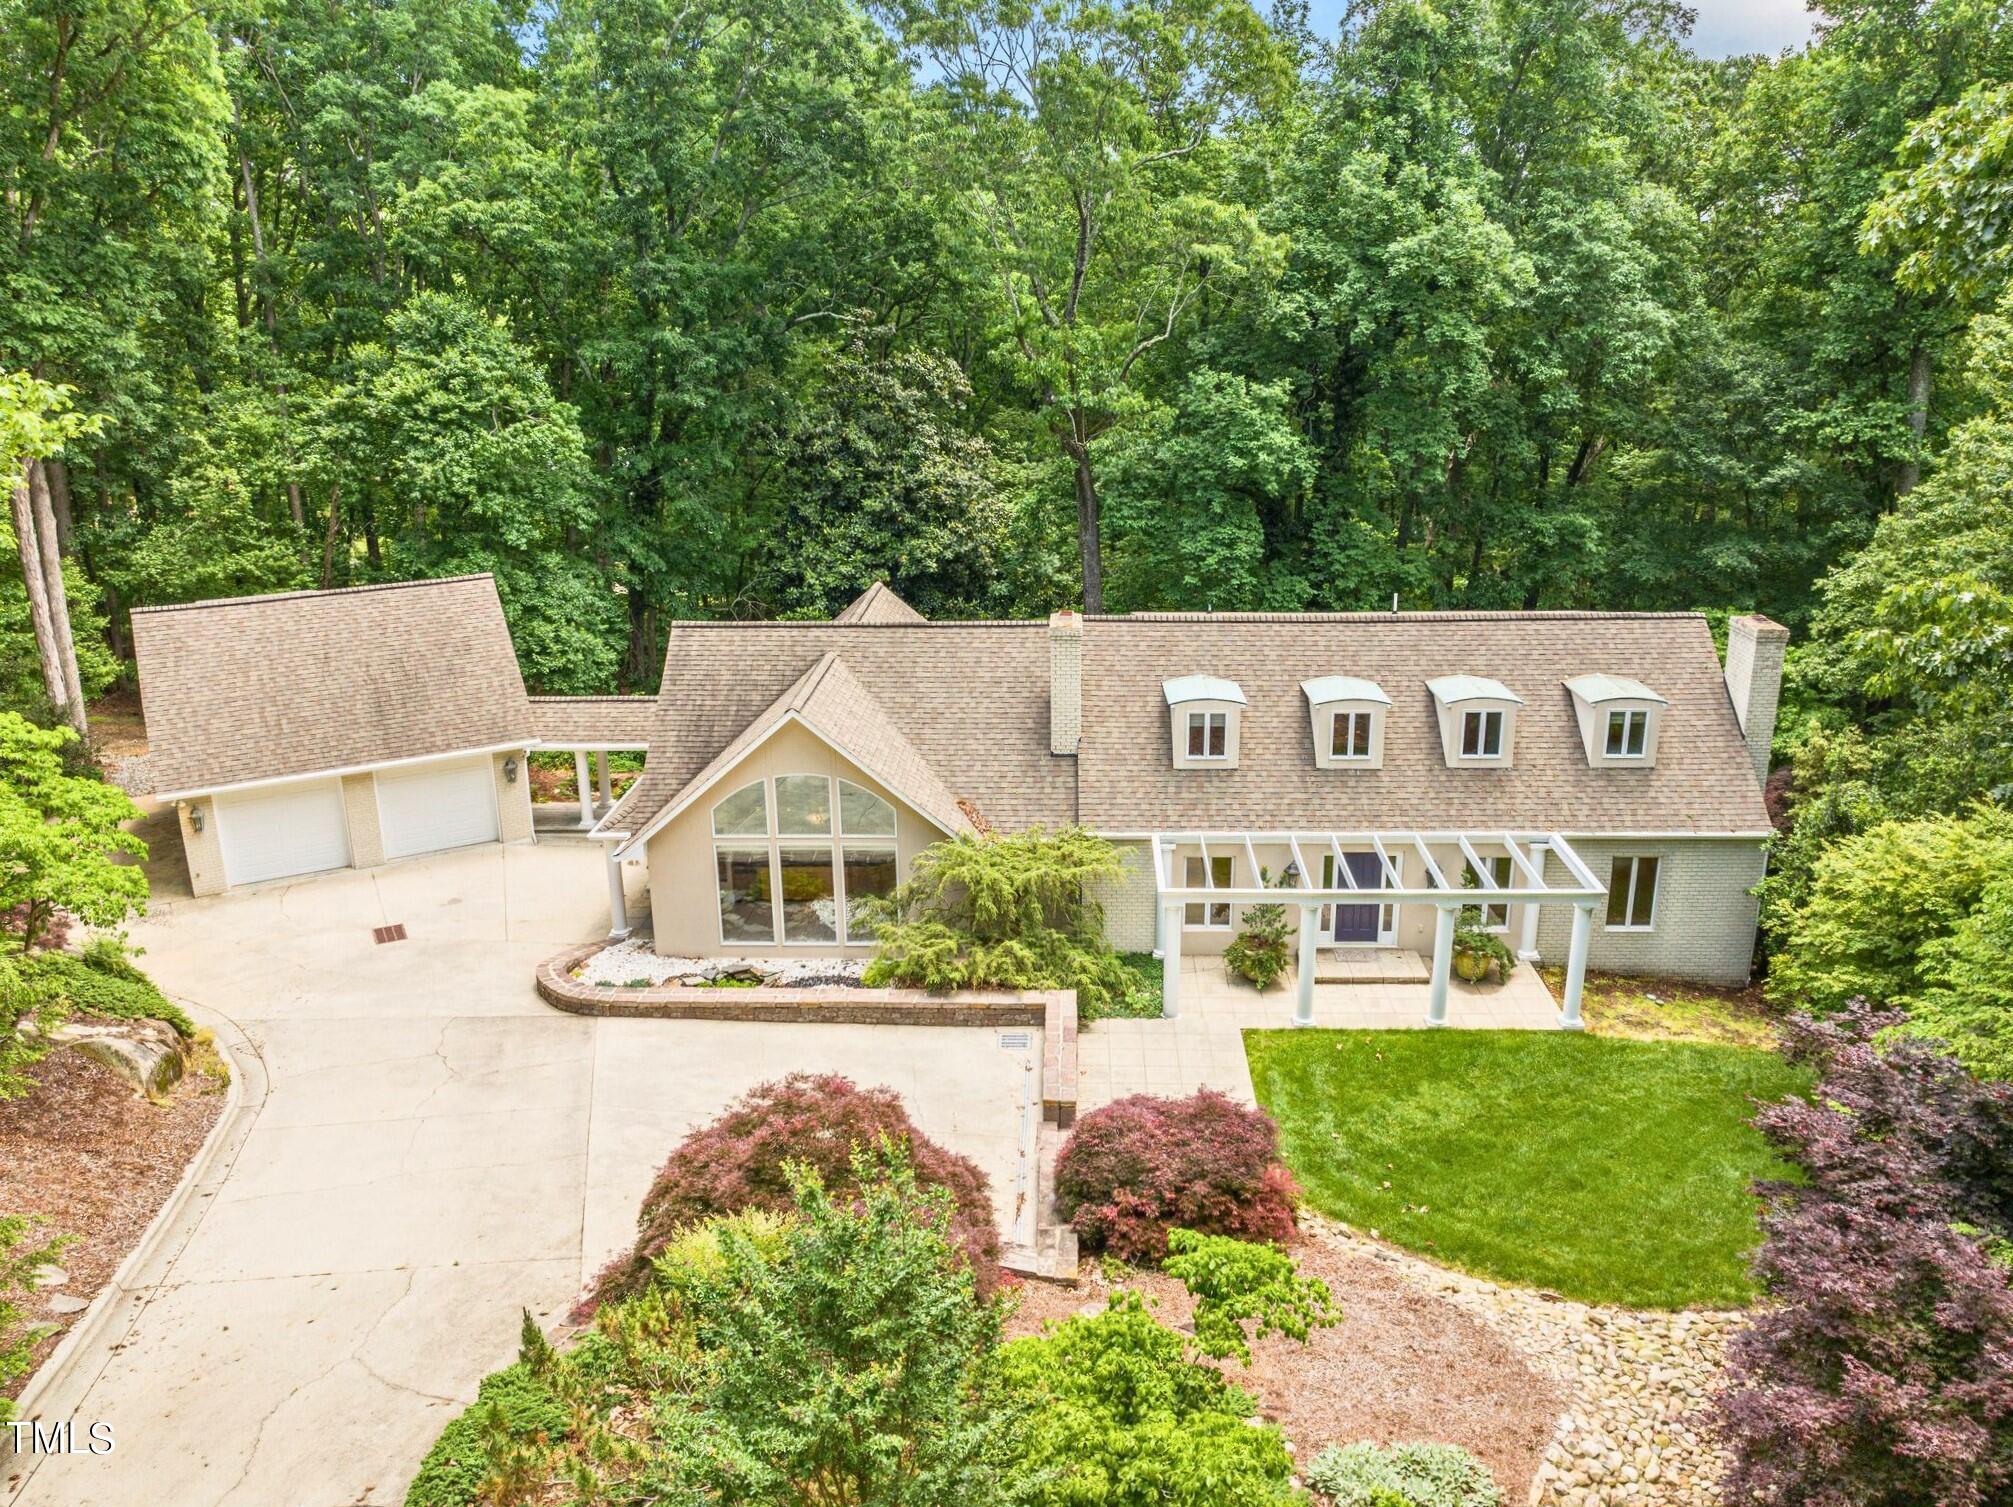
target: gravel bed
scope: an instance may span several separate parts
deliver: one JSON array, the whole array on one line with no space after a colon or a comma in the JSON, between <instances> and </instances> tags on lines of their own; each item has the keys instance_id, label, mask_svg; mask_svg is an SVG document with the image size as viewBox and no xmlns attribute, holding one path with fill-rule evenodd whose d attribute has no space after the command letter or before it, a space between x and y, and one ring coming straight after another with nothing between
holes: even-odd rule
<instances>
[{"instance_id":1,"label":"gravel bed","mask_svg":"<svg viewBox=\"0 0 2013 1507\"><path fill-rule=\"evenodd\" d=\"M22 1305L28 1323L59 1326L36 1346L32 1361L38 1364L132 1249L203 1143L225 1102L224 1083L193 1069L164 1104L144 1099L113 1071L77 1050L59 1048L27 1070L38 1086L22 1098L0 1102L0 1212L43 1215L37 1234L77 1236L58 1258L63 1279L31 1293ZM7 1386L7 1395L17 1395L28 1379L24 1375Z\"/></svg>"},{"instance_id":2,"label":"gravel bed","mask_svg":"<svg viewBox=\"0 0 2013 1507\"><path fill-rule=\"evenodd\" d=\"M823 984L857 985L866 964L862 960L835 958L777 959L773 958L721 957L709 958L662 956L653 951L649 937L631 937L603 948L574 969L571 976L581 983L619 987L728 979L746 979L776 986L795 987Z\"/></svg>"}]
</instances>

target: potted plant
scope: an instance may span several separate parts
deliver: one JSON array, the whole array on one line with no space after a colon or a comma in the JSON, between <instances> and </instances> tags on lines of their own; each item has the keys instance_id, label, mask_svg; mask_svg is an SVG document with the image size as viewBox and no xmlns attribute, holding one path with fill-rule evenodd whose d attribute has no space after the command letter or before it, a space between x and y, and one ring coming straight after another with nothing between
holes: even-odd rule
<instances>
[{"instance_id":1,"label":"potted plant","mask_svg":"<svg viewBox=\"0 0 2013 1507\"><path fill-rule=\"evenodd\" d=\"M1243 926L1236 938L1225 948L1224 961L1228 969L1249 981L1262 993L1287 970L1291 957L1285 906L1279 903L1265 902L1245 907L1242 914ZM1260 882L1268 887L1272 884L1270 873L1261 869Z\"/></svg>"},{"instance_id":2,"label":"potted plant","mask_svg":"<svg viewBox=\"0 0 2013 1507\"><path fill-rule=\"evenodd\" d=\"M1482 926L1480 912L1471 907L1463 909L1455 931L1452 962L1454 972L1467 983L1479 983L1496 971L1505 979L1516 960L1502 939Z\"/></svg>"}]
</instances>

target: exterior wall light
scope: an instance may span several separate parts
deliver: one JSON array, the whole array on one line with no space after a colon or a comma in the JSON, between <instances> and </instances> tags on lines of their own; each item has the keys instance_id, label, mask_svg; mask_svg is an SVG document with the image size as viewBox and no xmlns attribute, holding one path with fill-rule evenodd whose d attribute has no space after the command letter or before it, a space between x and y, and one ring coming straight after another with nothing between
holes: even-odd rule
<instances>
[{"instance_id":1,"label":"exterior wall light","mask_svg":"<svg viewBox=\"0 0 2013 1507\"><path fill-rule=\"evenodd\" d=\"M515 784L518 774L518 760L513 755L504 761L503 770L505 778L507 784Z\"/></svg>"},{"instance_id":2,"label":"exterior wall light","mask_svg":"<svg viewBox=\"0 0 2013 1507\"><path fill-rule=\"evenodd\" d=\"M205 823L205 815L204 808L199 805L190 808L190 823L193 830L199 834L204 831Z\"/></svg>"}]
</instances>

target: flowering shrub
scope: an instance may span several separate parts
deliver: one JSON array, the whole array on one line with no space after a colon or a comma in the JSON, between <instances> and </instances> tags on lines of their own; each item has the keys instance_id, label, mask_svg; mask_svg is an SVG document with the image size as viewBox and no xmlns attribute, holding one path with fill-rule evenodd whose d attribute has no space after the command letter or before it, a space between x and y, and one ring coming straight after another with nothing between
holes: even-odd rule
<instances>
[{"instance_id":1,"label":"flowering shrub","mask_svg":"<svg viewBox=\"0 0 2013 1507\"><path fill-rule=\"evenodd\" d=\"M788 1165L807 1165L835 1197L857 1195L855 1148L874 1149L883 1139L908 1146L908 1160L919 1186L944 1188L956 1205L948 1236L969 1259L981 1292L989 1292L997 1281L1000 1246L987 1178L971 1160L946 1150L915 1130L899 1097L887 1088L861 1089L843 1076L798 1074L753 1088L715 1121L686 1137L660 1170L642 1204L637 1245L603 1272L585 1308L641 1290L653 1261L682 1229L713 1217L753 1209L787 1212L797 1204Z\"/></svg>"},{"instance_id":2,"label":"flowering shrub","mask_svg":"<svg viewBox=\"0 0 2013 1507\"><path fill-rule=\"evenodd\" d=\"M1277 1128L1264 1112L1245 1108L1206 1088L1185 1100L1138 1095L1118 1100L1085 1116L1059 1154L1056 1170L1056 1198L1061 1215L1073 1223L1083 1244L1133 1261L1158 1262L1167 1252L1170 1227L1253 1240L1285 1241L1294 1233L1292 1179L1276 1158Z\"/></svg>"},{"instance_id":3,"label":"flowering shrub","mask_svg":"<svg viewBox=\"0 0 2013 1507\"><path fill-rule=\"evenodd\" d=\"M2013 1087L1980 1083L1928 1045L1880 1034L1901 1019L1857 1002L1827 1024L1798 1018L1786 1049L1821 1074L1815 1097L1766 1107L1755 1123L1805 1168L1807 1183L1763 1188L1770 1204L1756 1269L1773 1299L1731 1344L1729 1387L1717 1403L1717 1424L1734 1457L1725 1498L1859 1507L1982 1507L2013 1494L2013 1297L2002 1255L2013 1226Z\"/></svg>"}]
</instances>

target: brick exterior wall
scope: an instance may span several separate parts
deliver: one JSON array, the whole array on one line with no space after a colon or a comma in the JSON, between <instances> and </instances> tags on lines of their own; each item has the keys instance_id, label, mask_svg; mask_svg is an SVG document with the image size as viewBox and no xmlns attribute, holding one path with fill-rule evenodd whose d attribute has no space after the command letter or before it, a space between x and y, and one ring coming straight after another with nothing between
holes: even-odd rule
<instances>
[{"instance_id":1,"label":"brick exterior wall","mask_svg":"<svg viewBox=\"0 0 2013 1507\"><path fill-rule=\"evenodd\" d=\"M342 797L348 828L352 868L364 868L376 866L384 862L384 852L374 773L365 772L345 776L341 778Z\"/></svg>"},{"instance_id":2,"label":"brick exterior wall","mask_svg":"<svg viewBox=\"0 0 2013 1507\"><path fill-rule=\"evenodd\" d=\"M507 843L530 840L533 835L531 795L527 756L522 750L493 755L492 770L498 808L500 840ZM513 782L505 778L504 764L512 759L517 764L517 779Z\"/></svg>"},{"instance_id":3,"label":"brick exterior wall","mask_svg":"<svg viewBox=\"0 0 2013 1507\"><path fill-rule=\"evenodd\" d=\"M1077 614L1065 611L1052 614L1049 620L1051 754L1074 756L1078 752L1082 723L1082 677L1083 621Z\"/></svg>"},{"instance_id":4,"label":"brick exterior wall","mask_svg":"<svg viewBox=\"0 0 2013 1507\"><path fill-rule=\"evenodd\" d=\"M1104 907L1105 933L1114 946L1122 951L1149 952L1156 947L1156 887L1149 844L1141 842L1116 843L1128 871L1121 882L1091 886L1090 897Z\"/></svg>"},{"instance_id":5,"label":"brick exterior wall","mask_svg":"<svg viewBox=\"0 0 2013 1507\"><path fill-rule=\"evenodd\" d=\"M1589 950L1589 966L1610 972L1669 976L1737 987L1749 982L1759 903L1750 892L1765 873L1765 846L1759 842L1684 839L1637 841L1586 838L1573 840L1574 849L1602 883L1606 885L1616 856L1656 856L1659 860L1658 888L1650 931L1611 931L1606 927L1604 906L1596 910ZM1568 954L1572 907L1568 902L1541 907L1537 943L1543 961L1563 966ZM1570 883L1563 864L1551 855L1546 868L1547 883Z\"/></svg>"},{"instance_id":6,"label":"brick exterior wall","mask_svg":"<svg viewBox=\"0 0 2013 1507\"><path fill-rule=\"evenodd\" d=\"M222 893L227 886L218 825L215 819L214 804L207 796L177 804L177 815L192 891L197 897ZM204 832L197 833L192 826L190 812L198 806L205 812Z\"/></svg>"},{"instance_id":7,"label":"brick exterior wall","mask_svg":"<svg viewBox=\"0 0 2013 1507\"><path fill-rule=\"evenodd\" d=\"M1770 764L1773 734L1777 718L1788 631L1765 617L1749 614L1729 620L1724 677L1758 782L1766 783Z\"/></svg>"}]
</instances>

